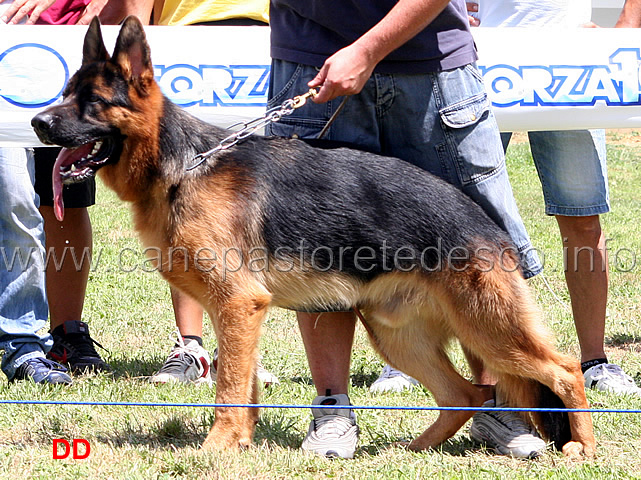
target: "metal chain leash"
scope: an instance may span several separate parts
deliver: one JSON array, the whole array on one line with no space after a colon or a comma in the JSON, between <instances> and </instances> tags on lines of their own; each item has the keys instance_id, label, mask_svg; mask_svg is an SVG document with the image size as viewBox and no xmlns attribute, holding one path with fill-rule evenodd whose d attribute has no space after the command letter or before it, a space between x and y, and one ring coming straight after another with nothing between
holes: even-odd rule
<instances>
[{"instance_id":1,"label":"metal chain leash","mask_svg":"<svg viewBox=\"0 0 641 480\"><path fill-rule=\"evenodd\" d=\"M303 106L309 97L315 97L318 93L316 89L311 89L304 94L286 100L280 105L267 110L264 116L252 120L248 122L242 122L231 126L230 129L242 125L242 129L232 134L225 138L215 147L206 152L198 154L194 157L194 164L186 168L187 171L191 171L204 163L211 156L221 151L227 150L256 132L267 125L278 121L284 116L292 114L294 110Z\"/></svg>"}]
</instances>

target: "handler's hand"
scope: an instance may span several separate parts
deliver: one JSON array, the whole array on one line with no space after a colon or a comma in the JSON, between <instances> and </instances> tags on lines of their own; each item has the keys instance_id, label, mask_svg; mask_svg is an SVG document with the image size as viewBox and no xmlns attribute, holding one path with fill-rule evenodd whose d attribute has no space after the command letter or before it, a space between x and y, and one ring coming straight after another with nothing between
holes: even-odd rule
<instances>
[{"instance_id":1,"label":"handler's hand","mask_svg":"<svg viewBox=\"0 0 641 480\"><path fill-rule=\"evenodd\" d=\"M79 25L88 25L94 17L99 15L101 13L107 2L107 0L92 0L87 6L81 16L78 20L76 24Z\"/></svg>"},{"instance_id":2,"label":"handler's hand","mask_svg":"<svg viewBox=\"0 0 641 480\"><path fill-rule=\"evenodd\" d=\"M340 50L326 60L316 77L308 83L310 88L320 87L319 94L312 98L315 103L324 103L340 96L357 94L362 90L365 84L372 74L376 63L368 58L371 57L366 50L361 48L356 43Z\"/></svg>"},{"instance_id":3,"label":"handler's hand","mask_svg":"<svg viewBox=\"0 0 641 480\"><path fill-rule=\"evenodd\" d=\"M470 26L474 27L478 27L480 24L480 20L476 17L475 17L471 14L478 13L478 3L470 2L466 2L466 4L468 15L468 20L470 24Z\"/></svg>"},{"instance_id":4,"label":"handler's hand","mask_svg":"<svg viewBox=\"0 0 641 480\"><path fill-rule=\"evenodd\" d=\"M55 0L14 0L12 4L7 8L0 19L0 22L10 24L12 25L20 23L25 17L26 19L25 25L33 25L37 21L41 14L55 2Z\"/></svg>"}]
</instances>

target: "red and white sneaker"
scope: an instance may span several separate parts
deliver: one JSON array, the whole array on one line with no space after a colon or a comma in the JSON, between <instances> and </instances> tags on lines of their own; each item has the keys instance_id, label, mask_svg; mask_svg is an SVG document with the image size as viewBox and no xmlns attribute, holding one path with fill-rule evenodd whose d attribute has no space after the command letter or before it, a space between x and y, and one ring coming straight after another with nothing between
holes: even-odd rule
<instances>
[{"instance_id":1,"label":"red and white sneaker","mask_svg":"<svg viewBox=\"0 0 641 480\"><path fill-rule=\"evenodd\" d=\"M150 377L150 382L155 383L187 383L212 385L215 378L216 369L212 364L210 356L206 349L199 345L197 341L192 339L185 340L178 333L175 345L171 353L159 371Z\"/></svg>"}]
</instances>

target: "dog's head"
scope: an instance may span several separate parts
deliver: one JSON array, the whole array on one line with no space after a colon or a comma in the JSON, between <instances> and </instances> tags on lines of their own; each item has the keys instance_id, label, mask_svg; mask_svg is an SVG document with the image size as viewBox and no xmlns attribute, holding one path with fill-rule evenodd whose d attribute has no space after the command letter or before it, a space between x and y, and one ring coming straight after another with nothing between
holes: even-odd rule
<instances>
[{"instance_id":1,"label":"dog's head","mask_svg":"<svg viewBox=\"0 0 641 480\"><path fill-rule=\"evenodd\" d=\"M103 41L99 19L95 17L91 23L84 39L82 66L71 78L65 88L62 102L45 110L34 117L31 123L40 140L45 143L64 147L58 157L53 172L54 196L62 190L61 183L75 183L91 177L102 167L116 164L130 143L139 140L144 134L148 135L154 123L141 100L150 96L154 88L158 88L154 80L149 48L142 25L136 17L128 17L120 30L112 57L108 54Z\"/></svg>"}]
</instances>

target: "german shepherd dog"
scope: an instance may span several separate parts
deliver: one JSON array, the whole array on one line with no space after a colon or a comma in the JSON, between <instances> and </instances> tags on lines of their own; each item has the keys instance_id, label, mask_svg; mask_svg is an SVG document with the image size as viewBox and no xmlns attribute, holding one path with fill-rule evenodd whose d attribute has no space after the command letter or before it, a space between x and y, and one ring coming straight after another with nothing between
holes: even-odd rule
<instances>
[{"instance_id":1,"label":"german shepherd dog","mask_svg":"<svg viewBox=\"0 0 641 480\"><path fill-rule=\"evenodd\" d=\"M144 245L160 253L153 259L160 272L171 284L199 301L210 315L219 342L216 404L256 404L259 390L255 374L260 326L270 306L306 311L359 310L373 345L386 362L414 377L430 390L439 406L482 406L489 391L466 380L454 369L446 353L449 341L456 338L465 350L481 360L498 379L497 389L511 406L588 408L579 363L555 351L519 267L511 240L471 199L449 184L401 160L344 148L320 150L300 140L255 136L216 154L204 165L189 171L195 155L218 145L229 132L202 122L169 101L156 83L144 30L139 20L131 16L122 24L112 57L104 46L99 22L95 18L85 36L82 65L66 85L62 102L33 117L32 125L43 143L64 146L54 168L56 211L61 216L60 184L79 181L98 172L105 184L131 205L136 229ZM537 413L524 416L569 456L594 455L595 447L590 413ZM251 443L258 414L255 408L219 406L203 449L237 448ZM410 443L411 449L420 450L437 446L457 432L474 412L444 410L427 430Z\"/></svg>"}]
</instances>

